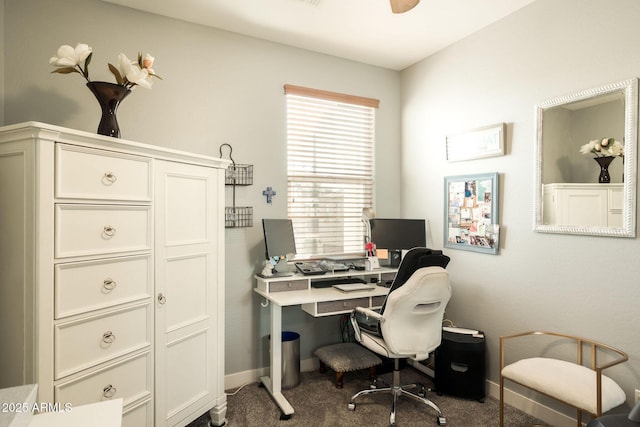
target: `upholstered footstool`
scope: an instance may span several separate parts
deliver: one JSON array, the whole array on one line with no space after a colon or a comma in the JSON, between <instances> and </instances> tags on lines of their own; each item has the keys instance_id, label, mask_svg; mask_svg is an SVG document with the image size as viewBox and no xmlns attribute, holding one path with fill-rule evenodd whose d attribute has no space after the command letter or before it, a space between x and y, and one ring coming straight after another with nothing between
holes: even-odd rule
<instances>
[{"instance_id":1,"label":"upholstered footstool","mask_svg":"<svg viewBox=\"0 0 640 427\"><path fill-rule=\"evenodd\" d=\"M376 366L383 362L380 358L365 348L355 343L339 343L318 348L314 353L320 361L320 372L325 373L327 366L333 370L336 374L336 380L335 385L338 389L343 387L343 380L345 372L355 371L369 368L369 376L371 380L375 379L376 373Z\"/></svg>"}]
</instances>

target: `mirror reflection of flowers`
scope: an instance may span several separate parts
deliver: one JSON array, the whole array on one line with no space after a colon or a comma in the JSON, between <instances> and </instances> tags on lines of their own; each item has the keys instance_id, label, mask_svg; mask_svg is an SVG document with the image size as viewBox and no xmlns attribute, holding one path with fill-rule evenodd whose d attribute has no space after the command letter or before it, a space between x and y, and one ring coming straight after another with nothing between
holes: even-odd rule
<instances>
[{"instance_id":1,"label":"mirror reflection of flowers","mask_svg":"<svg viewBox=\"0 0 640 427\"><path fill-rule=\"evenodd\" d=\"M131 90L137 85L150 89L152 86L152 78L155 77L162 79L153 70L154 57L149 54L143 55L139 52L137 61L131 61L125 54L121 53L118 56L118 61L117 66L109 63L108 68L114 76L117 84ZM78 73L84 77L87 82L91 82L89 75L89 66L91 62L93 52L91 47L86 44L78 43L75 48L68 45L61 46L57 51L56 55L50 58L49 63L57 68L51 73L69 74L74 73Z\"/></svg>"},{"instance_id":2,"label":"mirror reflection of flowers","mask_svg":"<svg viewBox=\"0 0 640 427\"><path fill-rule=\"evenodd\" d=\"M604 138L590 141L590 142L581 146L580 151L583 154L594 154L598 157L607 157L624 156L624 145L623 143L612 138Z\"/></svg>"}]
</instances>

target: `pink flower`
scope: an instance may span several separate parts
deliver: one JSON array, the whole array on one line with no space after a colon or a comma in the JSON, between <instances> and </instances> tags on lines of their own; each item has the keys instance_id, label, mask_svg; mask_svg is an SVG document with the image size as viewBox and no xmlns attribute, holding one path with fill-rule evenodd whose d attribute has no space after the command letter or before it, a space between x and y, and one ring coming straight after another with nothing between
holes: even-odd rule
<instances>
[{"instance_id":1,"label":"pink flower","mask_svg":"<svg viewBox=\"0 0 640 427\"><path fill-rule=\"evenodd\" d=\"M153 65L155 58L148 53L147 53L142 60L142 67L150 70Z\"/></svg>"}]
</instances>

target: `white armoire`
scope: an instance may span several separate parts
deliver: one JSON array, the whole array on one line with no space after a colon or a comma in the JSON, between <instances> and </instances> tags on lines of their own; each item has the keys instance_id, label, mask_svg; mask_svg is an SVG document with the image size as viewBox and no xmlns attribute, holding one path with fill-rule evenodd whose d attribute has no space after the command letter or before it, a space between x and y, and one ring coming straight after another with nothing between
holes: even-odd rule
<instances>
[{"instance_id":1,"label":"white armoire","mask_svg":"<svg viewBox=\"0 0 640 427\"><path fill-rule=\"evenodd\" d=\"M38 402L80 405L115 398L123 398L123 426L184 426L209 410L214 425L224 425L226 410L224 383L224 176L229 161L33 122L0 127L0 355L0 387L38 383Z\"/></svg>"}]
</instances>

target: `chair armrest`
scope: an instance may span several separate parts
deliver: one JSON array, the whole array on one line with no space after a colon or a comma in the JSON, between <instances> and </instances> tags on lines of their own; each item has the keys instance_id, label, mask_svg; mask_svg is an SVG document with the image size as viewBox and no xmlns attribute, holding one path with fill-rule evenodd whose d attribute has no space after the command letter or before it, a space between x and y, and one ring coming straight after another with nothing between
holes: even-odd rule
<instances>
[{"instance_id":1,"label":"chair armrest","mask_svg":"<svg viewBox=\"0 0 640 427\"><path fill-rule=\"evenodd\" d=\"M350 313L350 321L354 331L355 338L357 342L362 342L362 336L360 328L356 318L356 313L361 313L367 316L375 319L380 322L385 321L381 314L368 308L361 307L357 307Z\"/></svg>"},{"instance_id":2,"label":"chair armrest","mask_svg":"<svg viewBox=\"0 0 640 427\"><path fill-rule=\"evenodd\" d=\"M353 310L356 312L359 312L364 314L369 317L373 318L379 321L383 321L384 319L382 315L376 311L372 310L368 308L361 307L357 307Z\"/></svg>"}]
</instances>

